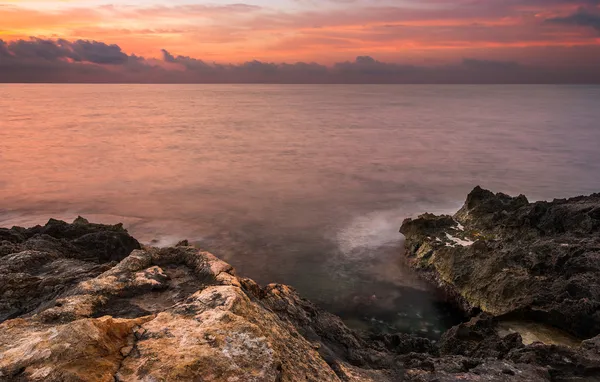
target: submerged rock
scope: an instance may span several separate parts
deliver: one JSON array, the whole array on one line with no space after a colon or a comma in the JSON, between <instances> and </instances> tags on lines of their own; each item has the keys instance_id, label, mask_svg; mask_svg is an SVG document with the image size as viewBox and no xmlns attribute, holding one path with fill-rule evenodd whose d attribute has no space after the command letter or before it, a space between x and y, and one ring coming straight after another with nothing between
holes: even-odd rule
<instances>
[{"instance_id":1,"label":"submerged rock","mask_svg":"<svg viewBox=\"0 0 600 382\"><path fill-rule=\"evenodd\" d=\"M586 341L578 350L523 345L517 334L508 339L499 337L489 316L446 333L440 346L429 340L405 334L367 336L347 328L339 318L302 299L291 287L275 284L262 287L249 279L238 277L232 267L209 253L182 243L172 248L143 248L119 226L92 225L80 218L72 224L52 221L44 228L0 230L0 234L7 244L2 247L17 250L0 257L3 321L0 325L0 381L245 381L549 381L556 376L581 378L593 375L595 359L589 354L598 354L599 340Z\"/></svg>"}]
</instances>

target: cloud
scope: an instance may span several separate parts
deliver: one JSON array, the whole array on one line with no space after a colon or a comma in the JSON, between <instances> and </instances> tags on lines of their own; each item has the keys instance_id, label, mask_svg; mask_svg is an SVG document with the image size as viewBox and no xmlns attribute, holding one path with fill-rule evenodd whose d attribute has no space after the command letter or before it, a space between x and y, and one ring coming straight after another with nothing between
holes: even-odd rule
<instances>
[{"instance_id":1,"label":"cloud","mask_svg":"<svg viewBox=\"0 0 600 382\"><path fill-rule=\"evenodd\" d=\"M562 24L589 27L593 28L600 32L600 10L597 10L595 13L593 8L584 8L582 7L575 13L565 17L556 17L545 20L550 23ZM594 2L596 5L600 0Z\"/></svg>"},{"instance_id":2,"label":"cloud","mask_svg":"<svg viewBox=\"0 0 600 382\"><path fill-rule=\"evenodd\" d=\"M37 38L31 38L28 40L18 40L7 43L3 41L0 50L4 55L7 60L18 61L22 63L45 61L52 62L71 60L77 62L86 62L100 64L121 65L126 63L130 58L136 60L134 56L131 57L124 53L118 45L109 45L102 42L83 40L78 40L71 42L63 39L55 40L49 40Z\"/></svg>"},{"instance_id":3,"label":"cloud","mask_svg":"<svg viewBox=\"0 0 600 382\"><path fill-rule=\"evenodd\" d=\"M63 44L69 46L73 54L73 59L80 61L85 61L100 64L107 64L120 65L125 63L131 58L123 52L119 46L114 44L108 45L104 43L95 41L78 40L73 43L68 43L67 41L61 40Z\"/></svg>"},{"instance_id":4,"label":"cloud","mask_svg":"<svg viewBox=\"0 0 600 382\"><path fill-rule=\"evenodd\" d=\"M163 60L168 63L177 64L181 65L187 69L192 70L211 70L214 68L204 62L204 61L186 56L174 56L164 49L161 50L163 56Z\"/></svg>"},{"instance_id":5,"label":"cloud","mask_svg":"<svg viewBox=\"0 0 600 382\"><path fill-rule=\"evenodd\" d=\"M97 41L79 40L72 41L33 38L7 42L0 40L0 82L60 82L107 83L317 83L346 84L375 83L381 84L402 83L600 83L600 75L594 66L589 70L552 69L522 65L515 61L466 58L457 63L431 66L410 65L382 62L368 55L360 56L351 61L340 62L329 66L308 62L286 63L276 63L254 60L239 64L222 64L187 56L173 54L163 49L161 59L151 59L127 54L117 45Z\"/></svg>"},{"instance_id":6,"label":"cloud","mask_svg":"<svg viewBox=\"0 0 600 382\"><path fill-rule=\"evenodd\" d=\"M36 38L6 42L0 39L0 82L117 82L140 81L149 70L157 69L140 57L125 54L118 45L111 45L96 41L81 40L69 41L62 39L55 40Z\"/></svg>"}]
</instances>

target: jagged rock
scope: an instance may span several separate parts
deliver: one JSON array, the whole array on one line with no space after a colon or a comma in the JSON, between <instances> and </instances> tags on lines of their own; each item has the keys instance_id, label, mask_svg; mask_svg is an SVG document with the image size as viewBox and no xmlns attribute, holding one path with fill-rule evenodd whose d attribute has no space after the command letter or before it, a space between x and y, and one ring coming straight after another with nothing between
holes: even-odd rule
<instances>
[{"instance_id":1,"label":"jagged rock","mask_svg":"<svg viewBox=\"0 0 600 382\"><path fill-rule=\"evenodd\" d=\"M130 254L132 250L140 248L140 244L123 229L122 225L109 226L89 223L84 218L79 218L72 224L52 219L44 226L38 226L28 229L17 227L0 230L0 236L4 240L0 258L0 321L28 313L41 305L52 300L82 280L92 278L112 267L115 261L120 261Z\"/></svg>"},{"instance_id":2,"label":"jagged rock","mask_svg":"<svg viewBox=\"0 0 600 382\"><path fill-rule=\"evenodd\" d=\"M515 363L537 365L544 367L554 380L600 380L600 353L582 347L573 349L568 347L556 345L546 345L538 342L525 347L515 348L506 355L505 359Z\"/></svg>"},{"instance_id":3,"label":"jagged rock","mask_svg":"<svg viewBox=\"0 0 600 382\"><path fill-rule=\"evenodd\" d=\"M600 380L600 353L598 347L600 336L584 342L581 346L574 348L556 345L548 345L538 342L525 346L517 332L502 337L498 334L497 325L497 320L489 314L482 314L467 322L454 327L449 330L443 335L439 345L442 362L446 362L454 356L459 355L467 357L467 362L487 362L485 367L488 372L495 361L501 361L510 371L516 365L519 370L527 369L522 365L529 365L538 372L552 380L596 380Z\"/></svg>"},{"instance_id":4,"label":"jagged rock","mask_svg":"<svg viewBox=\"0 0 600 382\"><path fill-rule=\"evenodd\" d=\"M511 350L524 347L521 337L518 333L513 333L501 338L498 333L495 320L492 316L484 314L470 320L469 322L455 326L443 334L439 344L439 350L442 355L461 355L474 358L490 358L503 359Z\"/></svg>"},{"instance_id":5,"label":"jagged rock","mask_svg":"<svg viewBox=\"0 0 600 382\"><path fill-rule=\"evenodd\" d=\"M59 254L34 251L23 251L0 258L0 297L0 321L19 316L31 312L41 305L52 300L80 280L93 277L110 268L110 265L87 262L76 259L60 258Z\"/></svg>"},{"instance_id":6,"label":"jagged rock","mask_svg":"<svg viewBox=\"0 0 600 382\"><path fill-rule=\"evenodd\" d=\"M440 358L438 349L431 341L403 334L366 337L346 327L341 320L300 297L293 288L275 283L262 288L252 280L238 277L232 267L211 254L189 246L135 249L127 255L122 255L132 242L123 236L122 227L91 225L82 218L70 225L52 221L48 228L3 230L2 236L18 247L18 252L0 257L0 287L3 292L2 309L19 308L9 313L12 317L0 324L0 381L107 381L383 381L550 381L551 375L579 377L593 375L594 357L587 354L598 350L598 340L587 341L577 351L584 368L578 374L564 367L556 374L557 361L544 355L542 350L521 345L495 353L495 358L486 357L484 341L507 342L490 331L493 325L484 320L471 326L478 336L466 335L459 329L448 335ZM106 240L121 245L81 245L75 242L84 237L109 238L116 231L120 240ZM35 245L36 250L26 250L25 245ZM26 243L33 238L39 241Z\"/></svg>"},{"instance_id":7,"label":"jagged rock","mask_svg":"<svg viewBox=\"0 0 600 382\"><path fill-rule=\"evenodd\" d=\"M529 203L523 195L515 198L502 194L495 194L477 187L469 195L465 204L454 217L425 214L416 219L407 219L400 228L406 239L407 255L410 265L447 292L450 297L470 315L482 310L496 316L510 316L542 322L561 328L576 336L589 338L600 334L600 194L550 202Z\"/></svg>"},{"instance_id":8,"label":"jagged rock","mask_svg":"<svg viewBox=\"0 0 600 382\"><path fill-rule=\"evenodd\" d=\"M395 333L393 334L373 334L370 336L370 340L379 345L384 349L400 354L419 353L434 354L438 354L438 348L431 340L404 333Z\"/></svg>"}]
</instances>

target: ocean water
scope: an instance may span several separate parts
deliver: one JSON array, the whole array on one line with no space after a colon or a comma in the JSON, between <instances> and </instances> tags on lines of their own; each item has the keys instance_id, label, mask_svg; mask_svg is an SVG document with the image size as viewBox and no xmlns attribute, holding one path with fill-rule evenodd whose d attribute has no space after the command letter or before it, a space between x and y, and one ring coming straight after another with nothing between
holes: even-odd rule
<instances>
[{"instance_id":1,"label":"ocean water","mask_svg":"<svg viewBox=\"0 0 600 382\"><path fill-rule=\"evenodd\" d=\"M240 274L264 284L274 282L291 284L304 296L343 316L350 325L368 330L411 331L434 337L458 319L447 304L401 264L403 241L398 231L403 219L425 212L452 213L461 206L467 193L476 185L512 194L524 193L533 201L600 192L600 86L460 86L126 85L0 85L0 226L43 224L50 216L70 220L80 215L101 223L124 222L132 234L145 243L168 246L185 237L232 263Z\"/></svg>"}]
</instances>

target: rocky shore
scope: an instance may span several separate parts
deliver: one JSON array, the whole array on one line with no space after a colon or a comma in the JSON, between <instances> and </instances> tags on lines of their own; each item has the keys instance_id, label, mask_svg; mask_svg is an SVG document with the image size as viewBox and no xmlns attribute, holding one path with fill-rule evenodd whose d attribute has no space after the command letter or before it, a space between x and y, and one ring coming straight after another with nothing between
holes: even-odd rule
<instances>
[{"instance_id":1,"label":"rocky shore","mask_svg":"<svg viewBox=\"0 0 600 382\"><path fill-rule=\"evenodd\" d=\"M71 224L56 220L31 228L0 229L0 381L242 381L511 381L600 380L600 317L599 313L600 195L530 205L524 197L512 198L477 188L470 194L466 204L454 217L426 215L405 222L401 230L406 236L408 261L417 272L438 285L465 311L466 322L447 331L438 343L407 334L378 335L353 332L337 317L301 298L291 287L275 284L260 286L249 279L237 276L232 266L185 242L171 248L142 247L121 225L98 225L79 217ZM508 319L538 322L559 328L585 341L572 347L535 342L525 345L519 332L501 331L501 324Z\"/></svg>"}]
</instances>

